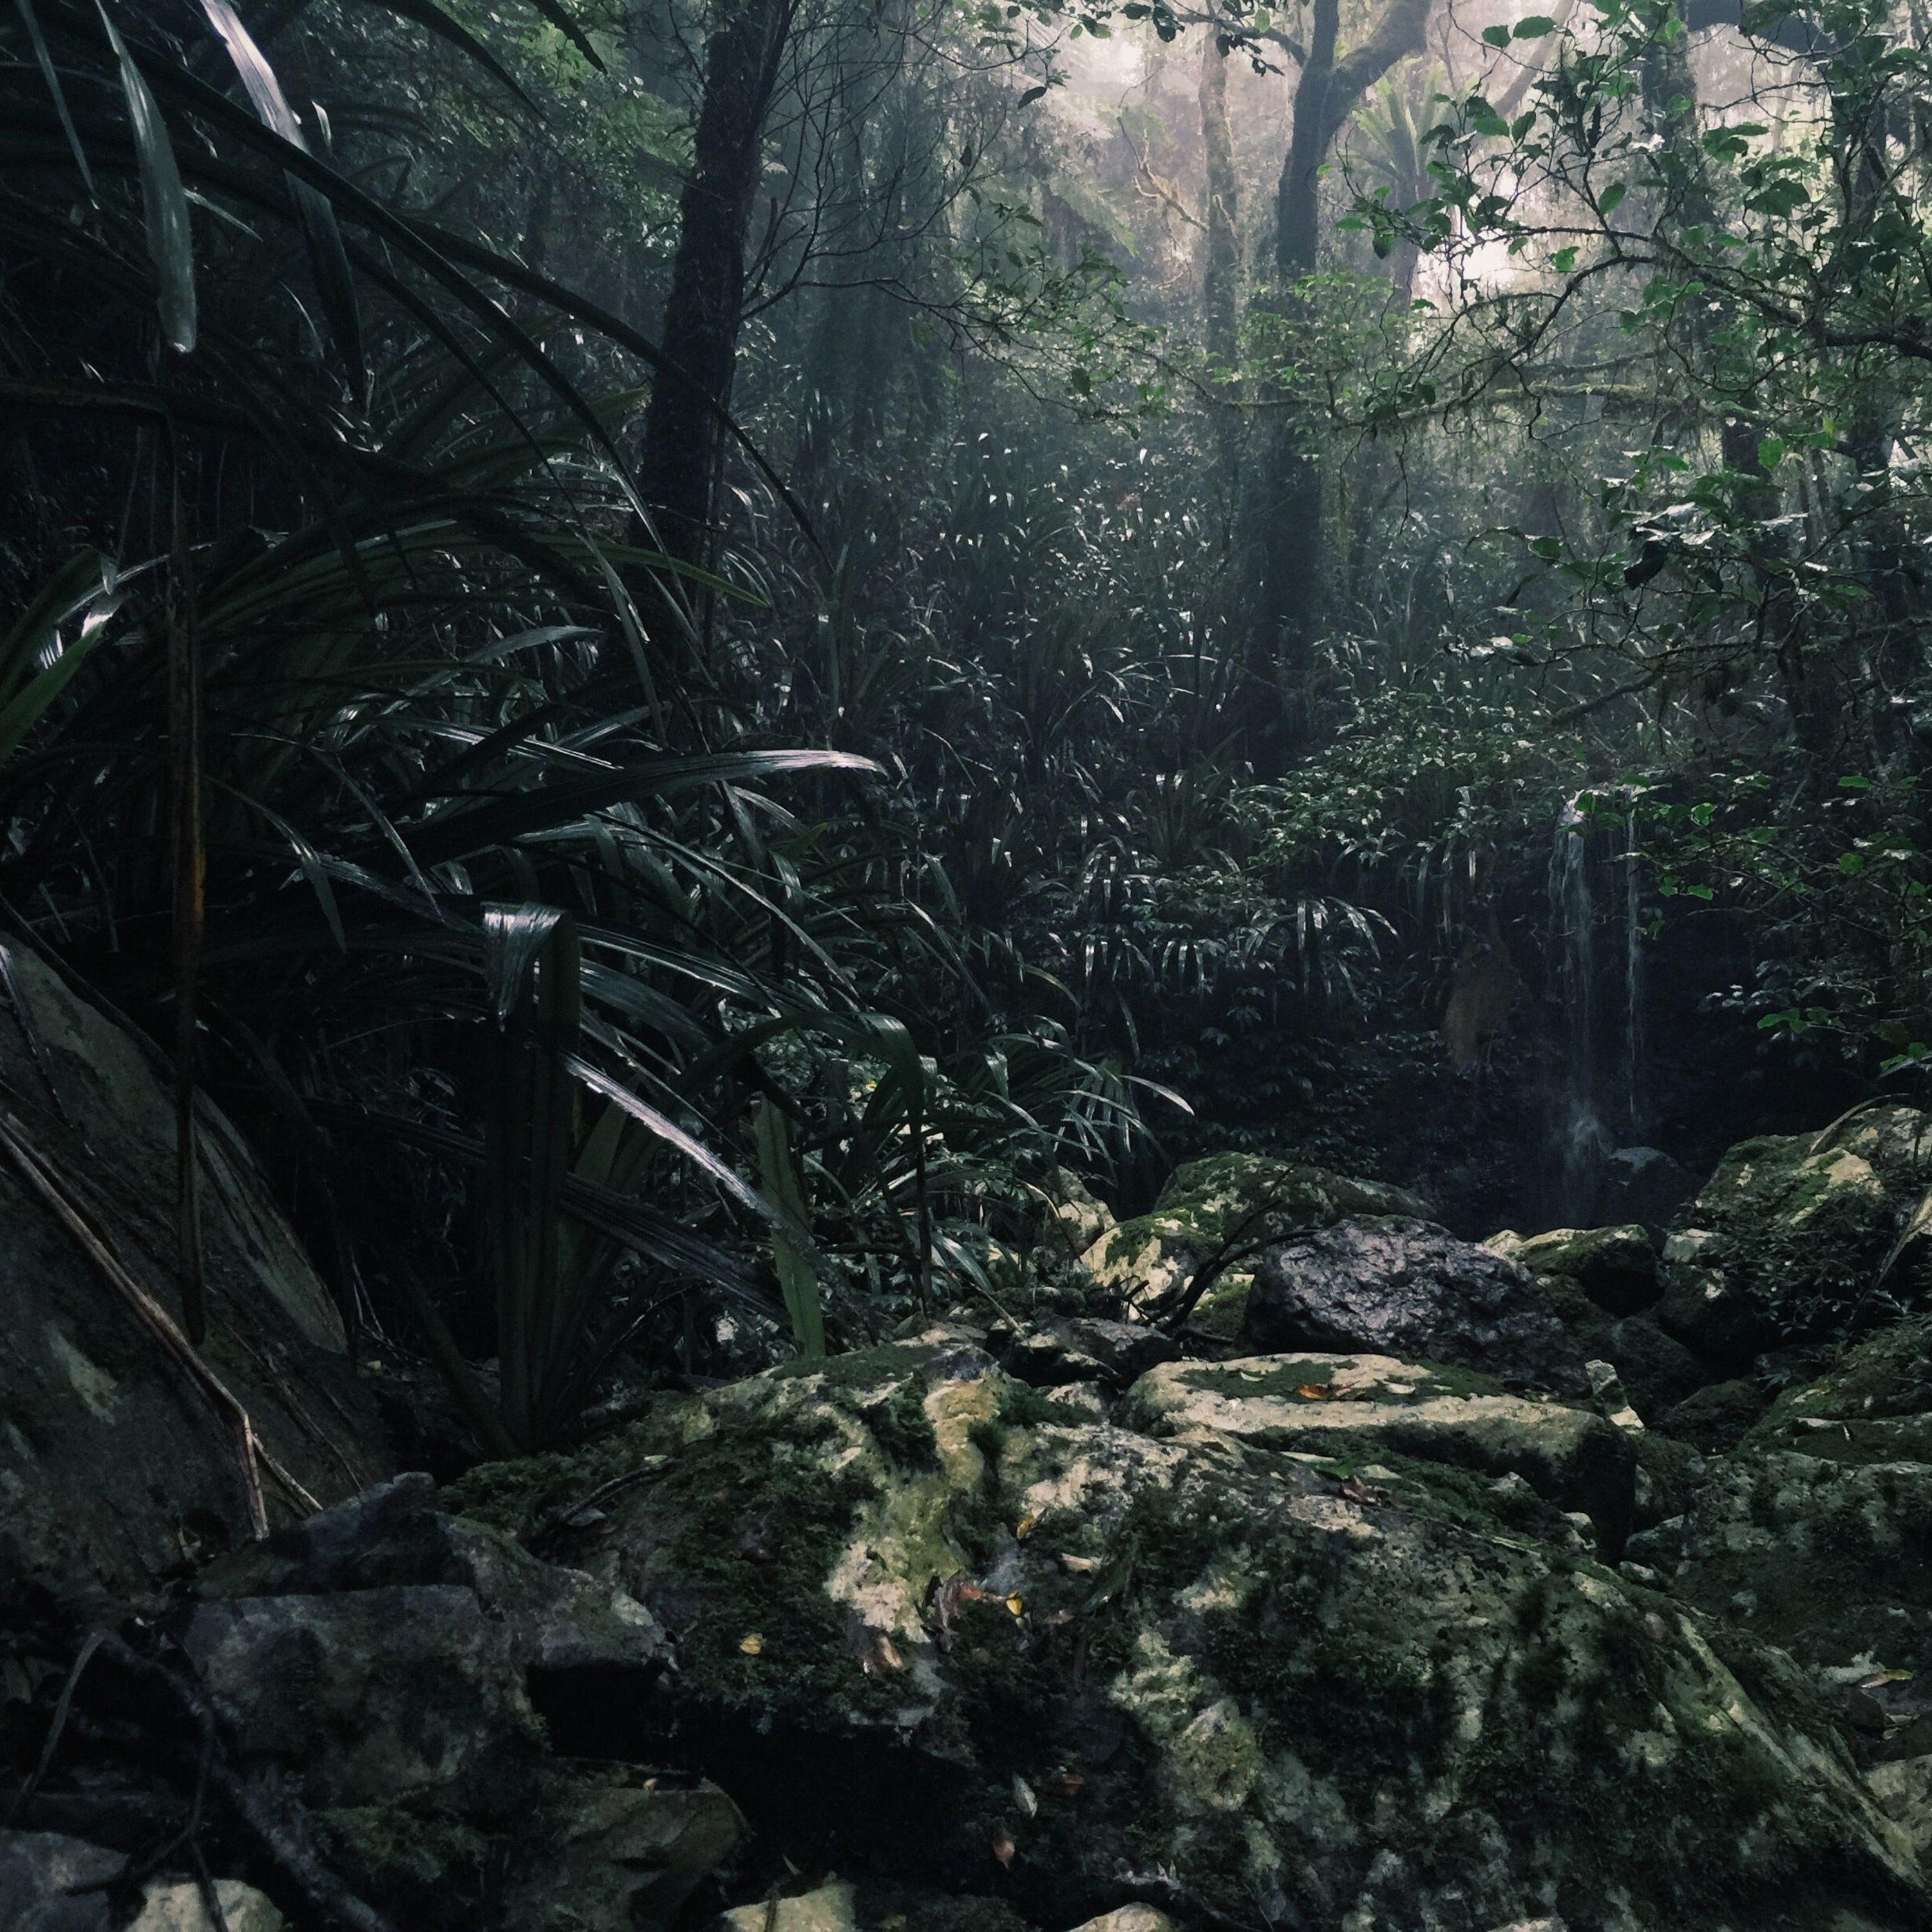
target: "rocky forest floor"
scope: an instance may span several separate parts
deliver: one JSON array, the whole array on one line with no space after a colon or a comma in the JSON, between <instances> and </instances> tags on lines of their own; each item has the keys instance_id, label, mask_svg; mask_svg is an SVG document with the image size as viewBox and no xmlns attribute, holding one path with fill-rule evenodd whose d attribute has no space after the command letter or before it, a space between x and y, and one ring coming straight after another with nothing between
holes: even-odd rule
<instances>
[{"instance_id":1,"label":"rocky forest floor","mask_svg":"<svg viewBox=\"0 0 1932 1932\"><path fill-rule=\"evenodd\" d=\"M397 1466L397 1414L430 1397L394 1361L351 1364L331 1306L236 1145L220 1146L208 1233L214 1324L194 1359L128 1259L158 1234L168 1160L166 1096L122 1036L46 976L30 985L45 1051L9 1062L0 1233L14 1316L0 1342L0 1679L10 1781L0 1845L0 1924L23 1932L352 1928L352 1932L1906 1932L1932 1911L1932 1323L1923 1314L1932 1120L1901 1106L1864 1107L1811 1135L1744 1142L1670 1222L1459 1240L1402 1190L1282 1160L1232 1154L1183 1166L1150 1214L1120 1225L1070 1174L1028 1252L1000 1252L991 1291L914 1318L886 1345L639 1401L571 1453L478 1466L442 1484Z\"/></svg>"}]
</instances>

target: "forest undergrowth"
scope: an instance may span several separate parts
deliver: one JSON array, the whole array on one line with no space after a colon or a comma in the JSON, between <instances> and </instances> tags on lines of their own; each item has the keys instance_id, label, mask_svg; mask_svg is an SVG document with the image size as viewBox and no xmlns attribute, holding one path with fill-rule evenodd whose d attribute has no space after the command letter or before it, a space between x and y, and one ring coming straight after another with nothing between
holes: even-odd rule
<instances>
[{"instance_id":1,"label":"forest undergrowth","mask_svg":"<svg viewBox=\"0 0 1932 1932\"><path fill-rule=\"evenodd\" d=\"M953 0L12 0L0 31L0 919L149 1042L177 1106L176 1293L190 1337L201 1323L194 1121L212 1100L252 1138L360 1343L432 1356L494 1453L564 1443L626 1378L697 1379L878 1338L916 1308L1012 1292L1012 1258L1073 1172L1130 1213L1184 1155L1228 1146L1288 1150L1424 1190L1451 1220L1549 1226L1562 1211L1550 1125L1708 1165L1729 1142L1921 1088L1932 1048L1924 773L1932 735L1926 586L1930 48L1918 14L1885 0L1562 0L1548 15L1421 0L1310 0L1295 8L953 4Z\"/></svg>"}]
</instances>

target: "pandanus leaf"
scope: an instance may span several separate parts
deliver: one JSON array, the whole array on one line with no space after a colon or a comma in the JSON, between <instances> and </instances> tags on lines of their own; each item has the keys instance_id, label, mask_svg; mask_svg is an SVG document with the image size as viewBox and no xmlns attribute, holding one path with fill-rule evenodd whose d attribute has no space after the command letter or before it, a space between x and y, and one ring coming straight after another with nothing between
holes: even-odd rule
<instances>
[{"instance_id":1,"label":"pandanus leaf","mask_svg":"<svg viewBox=\"0 0 1932 1932\"><path fill-rule=\"evenodd\" d=\"M367 388L367 375L356 300L344 244L332 206L315 188L291 176L286 182L301 228L324 316L358 398ZM264 124L292 145L306 150L308 144L274 70L227 0L200 0L204 12L230 55L246 92Z\"/></svg>"},{"instance_id":2,"label":"pandanus leaf","mask_svg":"<svg viewBox=\"0 0 1932 1932\"><path fill-rule=\"evenodd\" d=\"M184 356L194 351L198 332L190 213L173 146L155 98L106 9L104 0L96 0L99 14L116 57L134 134L148 250L158 278L159 311L164 335L170 347Z\"/></svg>"}]
</instances>

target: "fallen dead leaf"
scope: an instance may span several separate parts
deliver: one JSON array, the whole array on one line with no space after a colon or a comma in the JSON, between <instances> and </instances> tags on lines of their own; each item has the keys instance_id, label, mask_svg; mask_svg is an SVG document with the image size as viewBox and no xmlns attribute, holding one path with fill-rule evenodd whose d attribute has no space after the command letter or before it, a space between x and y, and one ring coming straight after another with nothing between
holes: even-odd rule
<instances>
[{"instance_id":1,"label":"fallen dead leaf","mask_svg":"<svg viewBox=\"0 0 1932 1932\"><path fill-rule=\"evenodd\" d=\"M1012 1780L1012 1791L1015 1802L1025 1816L1030 1819L1037 1816L1038 1801L1036 1793L1023 1777L1016 1773Z\"/></svg>"},{"instance_id":2,"label":"fallen dead leaf","mask_svg":"<svg viewBox=\"0 0 1932 1932\"><path fill-rule=\"evenodd\" d=\"M1022 1516L1016 1525L1015 1534L1017 1540L1024 1540L1037 1526L1038 1519L1036 1514L1030 1513Z\"/></svg>"},{"instance_id":3,"label":"fallen dead leaf","mask_svg":"<svg viewBox=\"0 0 1932 1932\"><path fill-rule=\"evenodd\" d=\"M1339 1493L1345 1499L1364 1506L1378 1505L1385 1500L1384 1493L1356 1477L1351 1477L1341 1484Z\"/></svg>"},{"instance_id":4,"label":"fallen dead leaf","mask_svg":"<svg viewBox=\"0 0 1932 1932\"><path fill-rule=\"evenodd\" d=\"M1016 1850L1013 1840L1006 1832L1002 1831L997 1833L992 1840L991 1849L994 1856L1003 1867L1010 1867L1016 1857Z\"/></svg>"},{"instance_id":5,"label":"fallen dead leaf","mask_svg":"<svg viewBox=\"0 0 1932 1932\"><path fill-rule=\"evenodd\" d=\"M1333 1384L1307 1384L1296 1386L1295 1393L1298 1396L1311 1400L1322 1400L1329 1398Z\"/></svg>"},{"instance_id":6,"label":"fallen dead leaf","mask_svg":"<svg viewBox=\"0 0 1932 1932\"><path fill-rule=\"evenodd\" d=\"M761 1654L764 1646L764 1639L760 1633L750 1631L740 1639L738 1647L740 1652L747 1656L755 1657Z\"/></svg>"},{"instance_id":7,"label":"fallen dead leaf","mask_svg":"<svg viewBox=\"0 0 1932 1932\"><path fill-rule=\"evenodd\" d=\"M1084 1784L1084 1778L1077 1772L1068 1770L1060 1772L1043 1781L1043 1788L1058 1795L1070 1796L1078 1791Z\"/></svg>"},{"instance_id":8,"label":"fallen dead leaf","mask_svg":"<svg viewBox=\"0 0 1932 1932\"><path fill-rule=\"evenodd\" d=\"M1017 1618L1023 1615L1025 1607L1024 1600L1020 1594L1015 1593L1007 1596L1004 1599L1005 1606L1012 1615Z\"/></svg>"}]
</instances>

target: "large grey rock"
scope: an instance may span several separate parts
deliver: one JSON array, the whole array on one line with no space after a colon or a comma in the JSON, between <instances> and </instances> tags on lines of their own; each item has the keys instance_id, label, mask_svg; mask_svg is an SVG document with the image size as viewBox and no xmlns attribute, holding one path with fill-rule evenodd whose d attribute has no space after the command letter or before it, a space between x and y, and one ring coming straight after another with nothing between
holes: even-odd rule
<instances>
[{"instance_id":1,"label":"large grey rock","mask_svg":"<svg viewBox=\"0 0 1932 1932\"><path fill-rule=\"evenodd\" d=\"M1145 1324L1120 1322L1090 1317L1051 1318L1012 1341L1002 1352L1004 1366L1022 1380L1038 1387L1052 1387L1095 1381L1124 1387L1146 1370L1178 1354L1178 1346L1162 1330Z\"/></svg>"},{"instance_id":2,"label":"large grey rock","mask_svg":"<svg viewBox=\"0 0 1932 1932\"><path fill-rule=\"evenodd\" d=\"M216 1932L198 1882L164 1876L148 1880L131 1918L116 1911L107 1888L129 1864L125 1855L55 1833L0 1832L0 1926L7 1932ZM228 1932L284 1932L285 1918L262 1893L233 1878L219 1878L213 1882Z\"/></svg>"},{"instance_id":3,"label":"large grey rock","mask_svg":"<svg viewBox=\"0 0 1932 1932\"><path fill-rule=\"evenodd\" d=\"M1708 1373L1688 1348L1667 1334L1648 1316L1640 1316L1608 1323L1599 1335L1575 1333L1580 1344L1598 1342L1603 1358L1613 1364L1638 1413L1652 1423L1702 1385Z\"/></svg>"},{"instance_id":4,"label":"large grey rock","mask_svg":"<svg viewBox=\"0 0 1932 1932\"><path fill-rule=\"evenodd\" d=\"M196 1582L202 1598L310 1596L448 1584L470 1590L488 1620L505 1632L509 1656L518 1670L541 1676L581 1670L654 1678L670 1654L668 1639L640 1605L568 1569L541 1561L513 1540L443 1508L427 1476L410 1472L221 1559L205 1570Z\"/></svg>"},{"instance_id":5,"label":"large grey rock","mask_svg":"<svg viewBox=\"0 0 1932 1932\"><path fill-rule=\"evenodd\" d=\"M1306 1164L1262 1155L1228 1154L1185 1163L1173 1174L1151 1212L1107 1229L1082 1258L1081 1272L1091 1293L1132 1314L1142 1314L1186 1286L1205 1263L1226 1262L1193 1316L1196 1327L1231 1338L1237 1331L1257 1258L1268 1244L1352 1215L1426 1215L1428 1208L1416 1196L1387 1184L1352 1178Z\"/></svg>"},{"instance_id":6,"label":"large grey rock","mask_svg":"<svg viewBox=\"0 0 1932 1932\"><path fill-rule=\"evenodd\" d=\"M0 1925L10 1932L108 1932L110 1922L106 1899L101 1893L81 1894L79 1888L107 1884L125 1868L125 1856L70 1837L50 1832L0 1832Z\"/></svg>"},{"instance_id":7,"label":"large grey rock","mask_svg":"<svg viewBox=\"0 0 1932 1932\"><path fill-rule=\"evenodd\" d=\"M1042 1190L1046 1204L1040 1239L1049 1258L1057 1262L1075 1260L1094 1245L1116 1222L1112 1210L1093 1193L1083 1178L1065 1167L1055 1168Z\"/></svg>"},{"instance_id":8,"label":"large grey rock","mask_svg":"<svg viewBox=\"0 0 1932 1932\"><path fill-rule=\"evenodd\" d=\"M1368 1352L1448 1364L1492 1373L1514 1384L1581 1391L1586 1386L1581 1353L1526 1271L1485 1247L1457 1240L1438 1226L1408 1218L1384 1217L1344 1222L1272 1249L1258 1265L1240 1334L1243 1345L1258 1354L1300 1349Z\"/></svg>"},{"instance_id":9,"label":"large grey rock","mask_svg":"<svg viewBox=\"0 0 1932 1932\"><path fill-rule=\"evenodd\" d=\"M188 1558L246 1538L250 1526L232 1426L112 1292L97 1264L8 1160L0 1157L0 1275L8 1311L0 1349L0 1570L50 1580L92 1577L116 1592L143 1588ZM212 1327L205 1359L247 1408L264 1447L307 1490L326 1502L386 1474L388 1454L372 1402L352 1372L338 1314L230 1125L210 1108L202 1126L201 1211ZM172 1279L174 1120L171 1096L136 1042L21 946L6 943L7 980L0 982L0 1075L8 1115L126 1268L166 1307L176 1308ZM268 1480L266 1503L284 1521L298 1507Z\"/></svg>"},{"instance_id":10,"label":"large grey rock","mask_svg":"<svg viewBox=\"0 0 1932 1932\"><path fill-rule=\"evenodd\" d=\"M1846 1682L1894 1670L1912 1674L1878 1686L1886 1707L1926 1700L1932 1691L1932 1327L1913 1322L1854 1348L1821 1380L1784 1394L1732 1454L1713 1460L1685 1515L1673 1587L1694 1603L1760 1634L1816 1670L1850 1672Z\"/></svg>"},{"instance_id":11,"label":"large grey rock","mask_svg":"<svg viewBox=\"0 0 1932 1932\"><path fill-rule=\"evenodd\" d=\"M1661 1150L1643 1145L1618 1149L1606 1157L1598 1176L1596 1210L1613 1220L1641 1224L1654 1235L1668 1226L1680 1208L1696 1192L1696 1180L1679 1162Z\"/></svg>"},{"instance_id":12,"label":"large grey rock","mask_svg":"<svg viewBox=\"0 0 1932 1932\"><path fill-rule=\"evenodd\" d=\"M1779 1339L1781 1331L1778 1303L1722 1238L1701 1228L1673 1236L1664 1250L1664 1292L1652 1313L1658 1326L1720 1376L1734 1376Z\"/></svg>"},{"instance_id":13,"label":"large grey rock","mask_svg":"<svg viewBox=\"0 0 1932 1932\"><path fill-rule=\"evenodd\" d=\"M739 1840L743 1822L731 1799L708 1781L679 1781L634 1770L585 1768L552 1800L542 1828L534 1831L503 1903L502 1923L524 1932L655 1932L679 1922L680 1909L700 1882L729 1856Z\"/></svg>"},{"instance_id":14,"label":"large grey rock","mask_svg":"<svg viewBox=\"0 0 1932 1932\"><path fill-rule=\"evenodd\" d=\"M208 1910L202 1888L193 1880L152 1881L146 1888L142 1907L123 1932L218 1932L218 1922ZM225 1932L284 1932L286 1919L263 1894L237 1880L222 1879L214 1882Z\"/></svg>"},{"instance_id":15,"label":"large grey rock","mask_svg":"<svg viewBox=\"0 0 1932 1932\"><path fill-rule=\"evenodd\" d=\"M1638 1413L1650 1423L1711 1378L1712 1372L1683 1344L1660 1328L1652 1312L1616 1318L1588 1296L1572 1277L1555 1274L1536 1276L1538 1287L1549 1310L1561 1321L1584 1358L1608 1361L1615 1368Z\"/></svg>"},{"instance_id":16,"label":"large grey rock","mask_svg":"<svg viewBox=\"0 0 1932 1932\"><path fill-rule=\"evenodd\" d=\"M1889 1294L1910 1300L1913 1281L1924 1264L1921 1244L1894 1259L1886 1282L1878 1280L1898 1238L1932 1183L1932 1118L1907 1106L1887 1105L1857 1110L1816 1135L1757 1138L1731 1148L1686 1214L1689 1225L1666 1245L1661 1323L1725 1372L1736 1372L1754 1352L1784 1336L1834 1334L1853 1314L1868 1320L1883 1310Z\"/></svg>"},{"instance_id":17,"label":"large grey rock","mask_svg":"<svg viewBox=\"0 0 1932 1932\"><path fill-rule=\"evenodd\" d=\"M625 1767L560 1760L558 1730L597 1734L614 1712L650 1702L670 1648L651 1616L622 1591L535 1557L499 1528L448 1514L424 1478L404 1477L213 1565L182 1638L244 1768L300 1796L332 1865L412 1932L454 1932L483 1922L514 1924L522 1932L668 1932L694 1887L733 1848L741 1827L736 1806L713 1785Z\"/></svg>"},{"instance_id":18,"label":"large grey rock","mask_svg":"<svg viewBox=\"0 0 1932 1932\"><path fill-rule=\"evenodd\" d=\"M1768 1398L1759 1384L1746 1378L1707 1385L1684 1398L1661 1418L1658 1426L1706 1453L1717 1453L1734 1449L1766 1408Z\"/></svg>"},{"instance_id":19,"label":"large grey rock","mask_svg":"<svg viewBox=\"0 0 1932 1932\"><path fill-rule=\"evenodd\" d=\"M1515 1476L1559 1509L1588 1515L1613 1561L1628 1529L1634 1504L1636 1446L1602 1416L1580 1408L1510 1396L1492 1379L1383 1357L1311 1354L1172 1364L1150 1371L1130 1391L1126 1419L1156 1436L1207 1430L1274 1448L1316 1454L1348 1466L1406 1461L1496 1478ZM1445 1486L1441 1474L1411 1472L1424 1487Z\"/></svg>"},{"instance_id":20,"label":"large grey rock","mask_svg":"<svg viewBox=\"0 0 1932 1932\"><path fill-rule=\"evenodd\" d=\"M1070 1925L1152 1884L1179 1923L1292 1923L1313 1931L1498 1926L1559 1914L1580 1932L1642 1925L1701 1932L1788 1922L1822 1932L1842 1910L1894 1932L1922 1923L1921 1876L1910 1844L1845 1763L1832 1722L1793 1665L1600 1568L1526 1482L1374 1449L1360 1457L1288 1448L1208 1413L1165 1413L1157 1435L1105 1421L1070 1424L970 1346L898 1345L665 1402L626 1435L574 1456L478 1470L458 1491L464 1506L506 1530L540 1521L626 1466L647 1471L559 1553L639 1599L678 1636L678 1669L632 1719L632 1753L661 1762L728 1762L742 1791L769 1793L758 1823L800 1869L868 1869L883 1881L1003 1897L1034 1925Z\"/></svg>"},{"instance_id":21,"label":"large grey rock","mask_svg":"<svg viewBox=\"0 0 1932 1932\"><path fill-rule=\"evenodd\" d=\"M854 1886L848 1882L836 1882L806 1893L740 1906L725 1912L718 1922L718 1932L856 1932Z\"/></svg>"},{"instance_id":22,"label":"large grey rock","mask_svg":"<svg viewBox=\"0 0 1932 1932\"><path fill-rule=\"evenodd\" d=\"M182 1644L244 1757L278 1767L309 1804L326 1808L394 1801L427 1792L478 1796L509 1779L539 1750L542 1739L503 1624L486 1617L474 1592L456 1584L357 1591L332 1596L286 1595L214 1601L197 1606L182 1636Z\"/></svg>"}]
</instances>

